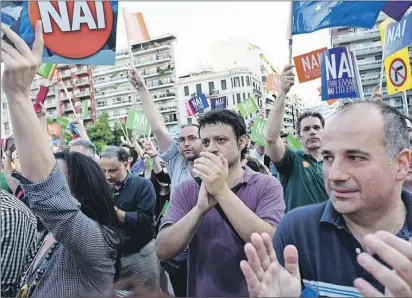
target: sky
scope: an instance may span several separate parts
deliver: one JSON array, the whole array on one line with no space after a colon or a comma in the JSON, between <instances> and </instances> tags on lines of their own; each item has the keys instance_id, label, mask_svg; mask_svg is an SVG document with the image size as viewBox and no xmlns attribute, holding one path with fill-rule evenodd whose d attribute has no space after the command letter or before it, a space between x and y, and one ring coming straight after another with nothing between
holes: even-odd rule
<instances>
[{"instance_id":1,"label":"sky","mask_svg":"<svg viewBox=\"0 0 412 298\"><path fill-rule=\"evenodd\" d=\"M244 38L248 41L260 47L265 55L278 71L282 70L284 65L288 63L288 46L286 37L290 7L289 1L281 2L223 2L219 1L207 2L176 2L172 1L162 2L153 1L147 2L129 2L119 1L119 10L117 48L127 48L127 44L122 11L123 7L129 12L142 12L151 38L169 33L175 34L177 38L175 49L175 54L177 75L180 76L196 70L201 65L210 65L211 53L211 46L221 40L226 40ZM309 34L294 36L293 41L293 57L302 54L324 47L328 47L330 43L329 29ZM320 86L320 79L301 84L297 81L292 91L301 96L309 105L313 105L320 101L316 88Z\"/></svg>"}]
</instances>

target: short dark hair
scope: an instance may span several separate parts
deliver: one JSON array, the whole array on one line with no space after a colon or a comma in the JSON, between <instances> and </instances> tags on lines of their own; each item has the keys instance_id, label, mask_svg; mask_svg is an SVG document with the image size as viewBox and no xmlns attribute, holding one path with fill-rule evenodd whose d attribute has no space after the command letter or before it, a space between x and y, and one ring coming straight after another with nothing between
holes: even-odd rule
<instances>
[{"instance_id":1,"label":"short dark hair","mask_svg":"<svg viewBox=\"0 0 412 298\"><path fill-rule=\"evenodd\" d=\"M298 135L300 135L301 127L301 123L303 119L310 117L314 117L318 118L321 122L322 128L326 127L325 126L325 120L321 113L318 112L313 110L307 110L299 115L297 121L296 128Z\"/></svg>"},{"instance_id":2,"label":"short dark hair","mask_svg":"<svg viewBox=\"0 0 412 298\"><path fill-rule=\"evenodd\" d=\"M230 110L212 110L200 116L198 121L199 125L199 129L207 125L213 124L215 125L220 123L231 126L234 132L237 139L247 134L246 126L244 120L237 112ZM241 161L246 157L248 149L246 145L241 153Z\"/></svg>"},{"instance_id":3,"label":"short dark hair","mask_svg":"<svg viewBox=\"0 0 412 298\"><path fill-rule=\"evenodd\" d=\"M120 147L124 148L128 148L129 150L128 154L130 158L131 157L132 157L132 161L130 165L131 167L135 164L136 160L137 162L138 154L134 147L131 146L126 144L124 144Z\"/></svg>"},{"instance_id":4,"label":"short dark hair","mask_svg":"<svg viewBox=\"0 0 412 298\"><path fill-rule=\"evenodd\" d=\"M113 146L108 146L105 151L101 153L100 157L103 158L116 158L121 162L128 162L129 155L125 148Z\"/></svg>"},{"instance_id":5,"label":"short dark hair","mask_svg":"<svg viewBox=\"0 0 412 298\"><path fill-rule=\"evenodd\" d=\"M187 123L189 124L185 124L181 125L180 129L182 129L186 127L197 127L199 131L200 127L198 124L194 123Z\"/></svg>"},{"instance_id":6,"label":"short dark hair","mask_svg":"<svg viewBox=\"0 0 412 298\"><path fill-rule=\"evenodd\" d=\"M405 118L398 110L386 104L379 101L361 101L351 103L343 107L338 111L337 115L339 115L347 112L358 105L371 105L379 110L383 118L383 132L382 141L383 145L387 148L388 155L391 160L393 158L404 149L409 149L410 145Z\"/></svg>"},{"instance_id":7,"label":"short dark hair","mask_svg":"<svg viewBox=\"0 0 412 298\"><path fill-rule=\"evenodd\" d=\"M90 152L90 157L93 159L96 153L96 148L94 144L89 140L81 139L82 138L78 138L73 140L69 143L69 145L70 147L75 146L82 146L82 147Z\"/></svg>"}]
</instances>

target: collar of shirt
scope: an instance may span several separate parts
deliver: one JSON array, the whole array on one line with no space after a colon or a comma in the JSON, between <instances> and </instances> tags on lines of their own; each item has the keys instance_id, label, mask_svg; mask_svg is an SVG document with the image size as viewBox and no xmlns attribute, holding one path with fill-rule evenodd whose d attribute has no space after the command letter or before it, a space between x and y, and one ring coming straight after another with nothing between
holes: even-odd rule
<instances>
[{"instance_id":1,"label":"collar of shirt","mask_svg":"<svg viewBox=\"0 0 412 298\"><path fill-rule=\"evenodd\" d=\"M298 150L295 152L305 158L310 159L314 162L318 163L319 164L323 164L323 160L319 161L318 161L313 157L309 154L307 154L302 150Z\"/></svg>"},{"instance_id":2,"label":"collar of shirt","mask_svg":"<svg viewBox=\"0 0 412 298\"><path fill-rule=\"evenodd\" d=\"M127 174L125 179L121 182L117 184L113 185L113 189L117 191L119 191L128 185L128 184L130 180L130 176L133 174L129 171L127 171Z\"/></svg>"},{"instance_id":3,"label":"collar of shirt","mask_svg":"<svg viewBox=\"0 0 412 298\"><path fill-rule=\"evenodd\" d=\"M406 191L402 190L401 198L405 205L406 209L406 215L405 224L401 231L396 235L408 241L412 234L412 195ZM341 214L337 212L330 200L327 200L326 207L321 217L320 224L324 224L325 223L334 225L337 229L347 229L345 223Z\"/></svg>"}]
</instances>

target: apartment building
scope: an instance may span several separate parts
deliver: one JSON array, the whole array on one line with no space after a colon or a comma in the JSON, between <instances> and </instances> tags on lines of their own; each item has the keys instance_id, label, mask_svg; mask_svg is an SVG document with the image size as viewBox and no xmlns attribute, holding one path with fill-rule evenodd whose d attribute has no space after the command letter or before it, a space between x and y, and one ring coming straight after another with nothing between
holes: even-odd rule
<instances>
[{"instance_id":1,"label":"apartment building","mask_svg":"<svg viewBox=\"0 0 412 298\"><path fill-rule=\"evenodd\" d=\"M354 50L357 57L357 62L359 70L365 98L369 98L374 87L379 84L381 69L383 61L382 56L382 46L380 34L379 25L386 17L386 15L381 13L374 27L370 29L356 28L345 28L331 29L332 47L346 46ZM390 105L398 109L399 111L404 112L403 104L402 93L387 95L386 80L386 76L384 73L382 89L384 96L384 101ZM412 108L411 98L412 100L412 90L408 90L407 92L409 112ZM412 58L412 50L409 48L409 54Z\"/></svg>"},{"instance_id":2,"label":"apartment building","mask_svg":"<svg viewBox=\"0 0 412 298\"><path fill-rule=\"evenodd\" d=\"M178 106L176 94L177 79L175 70L174 45L176 38L174 35L167 35L132 45L133 61L135 67L141 72L150 91L156 105L164 116L166 124L169 128L179 123ZM123 119L127 116L128 110L141 105L138 92L134 91L128 79L128 70L130 67L130 56L127 50L117 52L115 65L111 66L97 66L93 67L93 81L95 93L97 116L107 111L109 118L109 122L112 127L118 119Z\"/></svg>"},{"instance_id":3,"label":"apartment building","mask_svg":"<svg viewBox=\"0 0 412 298\"><path fill-rule=\"evenodd\" d=\"M252 73L252 71L248 68L234 68L226 71L215 72L211 69L205 70L199 73L193 73L179 77L178 86L179 110L181 124L194 123L196 122L196 117L188 114L186 107L189 100L195 96L205 94L206 98L210 100L211 97L225 97L226 101L226 105L228 109L235 109L235 105L254 95L255 92L262 92L263 87L260 82L260 78ZM257 98L256 101L261 108L263 104L261 98Z\"/></svg>"}]
</instances>

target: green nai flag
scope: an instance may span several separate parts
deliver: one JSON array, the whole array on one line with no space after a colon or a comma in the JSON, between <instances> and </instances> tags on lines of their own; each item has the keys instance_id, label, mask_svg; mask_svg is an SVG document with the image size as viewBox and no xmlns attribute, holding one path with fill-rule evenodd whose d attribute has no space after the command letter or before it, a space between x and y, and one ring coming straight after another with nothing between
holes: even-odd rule
<instances>
[{"instance_id":1,"label":"green nai flag","mask_svg":"<svg viewBox=\"0 0 412 298\"><path fill-rule=\"evenodd\" d=\"M57 116L56 121L59 125L60 124L63 129L66 129L68 126L70 121L69 118L64 117L60 116Z\"/></svg>"},{"instance_id":2,"label":"green nai flag","mask_svg":"<svg viewBox=\"0 0 412 298\"><path fill-rule=\"evenodd\" d=\"M259 145L265 147L267 146L266 141L266 134L267 120L265 119L260 118L256 118L253 125L251 135L251 140L255 142Z\"/></svg>"},{"instance_id":3,"label":"green nai flag","mask_svg":"<svg viewBox=\"0 0 412 298\"><path fill-rule=\"evenodd\" d=\"M37 71L37 75L38 74L44 78L49 79L47 80L51 81L55 73L57 68L57 64L47 63L43 64L41 64Z\"/></svg>"},{"instance_id":4,"label":"green nai flag","mask_svg":"<svg viewBox=\"0 0 412 298\"><path fill-rule=\"evenodd\" d=\"M84 119L89 118L89 114L90 100L85 100L83 101L82 102L82 118Z\"/></svg>"},{"instance_id":5,"label":"green nai flag","mask_svg":"<svg viewBox=\"0 0 412 298\"><path fill-rule=\"evenodd\" d=\"M302 146L298 139L291 134L289 134L286 139L290 147L294 149L295 150L299 150L303 147Z\"/></svg>"},{"instance_id":6,"label":"green nai flag","mask_svg":"<svg viewBox=\"0 0 412 298\"><path fill-rule=\"evenodd\" d=\"M253 97L251 97L238 104L236 106L239 111L244 119L246 119L248 115L259 111L259 108Z\"/></svg>"},{"instance_id":7,"label":"green nai flag","mask_svg":"<svg viewBox=\"0 0 412 298\"><path fill-rule=\"evenodd\" d=\"M130 109L128 113L126 125L126 128L135 131L139 134L148 135L150 131L150 126L147 119L144 114L142 109L141 108L139 109Z\"/></svg>"}]
</instances>

